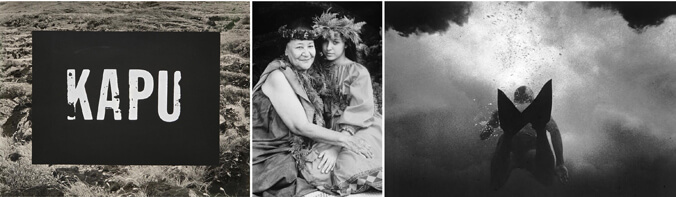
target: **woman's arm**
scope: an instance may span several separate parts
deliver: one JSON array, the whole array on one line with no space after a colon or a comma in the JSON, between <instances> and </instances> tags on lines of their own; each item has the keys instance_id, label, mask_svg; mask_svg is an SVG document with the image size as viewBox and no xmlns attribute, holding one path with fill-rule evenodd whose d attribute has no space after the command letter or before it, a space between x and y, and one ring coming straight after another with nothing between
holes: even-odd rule
<instances>
[{"instance_id":1,"label":"woman's arm","mask_svg":"<svg viewBox=\"0 0 676 197\"><path fill-rule=\"evenodd\" d=\"M262 86L262 91L270 100L277 113L285 124L292 132L312 139L316 141L344 147L348 149L364 155L369 159L372 155L370 148L364 143L360 143L357 139L350 136L341 134L317 125L311 123L307 120L305 112L299 100L291 86L282 72L278 70L272 72Z\"/></svg>"},{"instance_id":2,"label":"woman's arm","mask_svg":"<svg viewBox=\"0 0 676 197\"><path fill-rule=\"evenodd\" d=\"M568 175L568 171L564 164L563 154L562 141L561 135L557 125L552 117L547 125L546 128L550 133L551 138L555 156L556 160L555 172L559 178L559 181L564 184L568 183L569 179Z\"/></svg>"},{"instance_id":3,"label":"woman's arm","mask_svg":"<svg viewBox=\"0 0 676 197\"><path fill-rule=\"evenodd\" d=\"M563 154L562 141L561 135L557 125L553 118L548 122L546 128L550 133L552 144L553 147L556 160L556 166L564 164Z\"/></svg>"}]
</instances>

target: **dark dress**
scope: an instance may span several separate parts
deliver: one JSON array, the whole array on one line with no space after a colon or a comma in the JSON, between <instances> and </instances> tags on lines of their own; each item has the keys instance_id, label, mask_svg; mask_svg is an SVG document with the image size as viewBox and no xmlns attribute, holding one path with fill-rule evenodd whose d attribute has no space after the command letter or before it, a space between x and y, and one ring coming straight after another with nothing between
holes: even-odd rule
<instances>
[{"instance_id":1,"label":"dark dress","mask_svg":"<svg viewBox=\"0 0 676 197\"><path fill-rule=\"evenodd\" d=\"M313 122L315 111L296 75L289 63L282 60L276 60L268 65L258 84L254 87L252 99L252 177L252 191L254 195L261 196L301 196L317 190L313 186L308 184L300 175L297 165L298 156L308 150L301 150L302 137L292 133L279 116L269 99L260 88L271 72L277 70L282 71L301 102L309 121Z\"/></svg>"}]
</instances>

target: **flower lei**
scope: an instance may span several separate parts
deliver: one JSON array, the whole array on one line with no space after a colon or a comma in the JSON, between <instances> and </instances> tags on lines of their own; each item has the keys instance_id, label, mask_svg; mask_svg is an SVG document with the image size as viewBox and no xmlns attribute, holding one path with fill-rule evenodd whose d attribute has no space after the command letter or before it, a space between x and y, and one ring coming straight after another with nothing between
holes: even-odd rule
<instances>
[{"instance_id":1,"label":"flower lei","mask_svg":"<svg viewBox=\"0 0 676 197\"><path fill-rule=\"evenodd\" d=\"M296 29L289 29L288 30L287 25L283 25L278 29L278 33L284 38L290 39L307 40L313 40L317 38L318 36L317 32L314 31L316 30Z\"/></svg>"},{"instance_id":2,"label":"flower lei","mask_svg":"<svg viewBox=\"0 0 676 197\"><path fill-rule=\"evenodd\" d=\"M313 119L313 123L320 126L325 126L324 113L324 104L320 97L317 89L320 89L324 87L323 80L319 80L323 77L321 76L311 68L310 70L298 70L290 64L288 58L284 56L282 59L285 63L292 66L291 68L296 75L300 83L303 87L311 103L315 109L315 113ZM305 169L305 161L312 161L316 158L316 154L313 155L311 149L315 142L307 137L293 134L291 139L292 155L296 163L297 168L301 170Z\"/></svg>"}]
</instances>

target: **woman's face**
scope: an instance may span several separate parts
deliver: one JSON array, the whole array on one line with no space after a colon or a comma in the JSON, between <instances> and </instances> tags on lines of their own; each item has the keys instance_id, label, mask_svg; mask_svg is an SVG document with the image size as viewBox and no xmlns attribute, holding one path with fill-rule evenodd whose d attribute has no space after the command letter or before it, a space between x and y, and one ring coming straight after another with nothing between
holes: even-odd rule
<instances>
[{"instance_id":1,"label":"woman's face","mask_svg":"<svg viewBox=\"0 0 676 197\"><path fill-rule=\"evenodd\" d=\"M323 52L327 60L332 61L341 58L345 56L345 51L347 46L344 41L344 39L340 36L334 36L334 38L329 39L323 42L322 47Z\"/></svg>"},{"instance_id":2,"label":"woman's face","mask_svg":"<svg viewBox=\"0 0 676 197\"><path fill-rule=\"evenodd\" d=\"M300 69L305 70L309 69L314 61L314 56L315 58L316 51L313 40L292 40L287 43L285 52L291 64L295 66Z\"/></svg>"}]
</instances>

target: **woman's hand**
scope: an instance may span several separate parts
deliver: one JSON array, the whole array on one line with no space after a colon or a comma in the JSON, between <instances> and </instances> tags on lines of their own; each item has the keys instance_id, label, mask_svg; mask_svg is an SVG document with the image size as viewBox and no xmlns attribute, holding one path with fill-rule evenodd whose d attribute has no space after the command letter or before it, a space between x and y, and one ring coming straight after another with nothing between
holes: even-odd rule
<instances>
[{"instance_id":1,"label":"woman's hand","mask_svg":"<svg viewBox=\"0 0 676 197\"><path fill-rule=\"evenodd\" d=\"M565 184L569 181L568 172L567 168L562 164L556 166L555 171L558 177L559 177L559 181L564 184Z\"/></svg>"},{"instance_id":2,"label":"woman's hand","mask_svg":"<svg viewBox=\"0 0 676 197\"><path fill-rule=\"evenodd\" d=\"M362 139L347 135L343 135L340 139L341 146L350 151L360 154L366 158L372 158L373 156L373 152L372 154L371 148L366 142L364 139Z\"/></svg>"},{"instance_id":3,"label":"woman's hand","mask_svg":"<svg viewBox=\"0 0 676 197\"><path fill-rule=\"evenodd\" d=\"M321 160L318 166L318 168L322 173L326 174L330 172L335 168L335 164L341 147L337 146L333 146L335 147L328 148L320 152L319 157Z\"/></svg>"},{"instance_id":4,"label":"woman's hand","mask_svg":"<svg viewBox=\"0 0 676 197\"><path fill-rule=\"evenodd\" d=\"M486 125L482 131L481 130L480 138L481 140L485 140L489 138L493 134L494 130L491 126Z\"/></svg>"}]
</instances>

